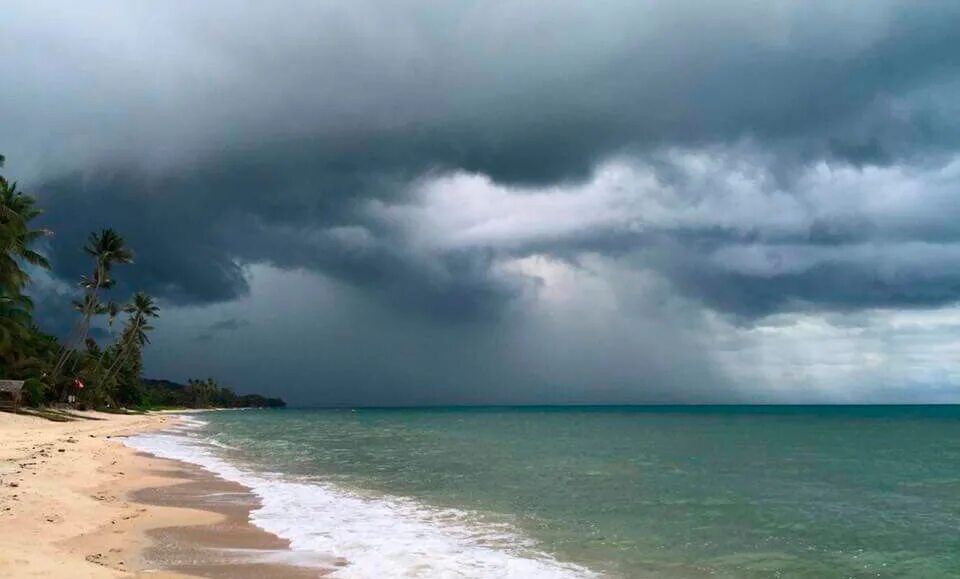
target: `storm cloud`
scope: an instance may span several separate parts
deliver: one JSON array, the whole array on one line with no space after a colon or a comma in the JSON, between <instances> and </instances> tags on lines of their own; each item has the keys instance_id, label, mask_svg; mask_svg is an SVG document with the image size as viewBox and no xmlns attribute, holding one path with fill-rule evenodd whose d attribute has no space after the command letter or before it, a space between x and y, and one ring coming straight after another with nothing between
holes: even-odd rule
<instances>
[{"instance_id":1,"label":"storm cloud","mask_svg":"<svg viewBox=\"0 0 960 579\"><path fill-rule=\"evenodd\" d=\"M0 98L0 145L10 170L41 196L47 226L58 232L48 248L64 285L86 268L80 247L88 231L108 226L119 230L136 250L138 264L123 269L118 294L143 288L161 298L168 312L147 369L179 375L208 373L184 358L176 337L188 331L225 353L217 371L247 386L265 381L262 371L231 365L239 340L256 338L270 369L300 401L341 403L733 400L802 398L803 381L767 397L781 373L745 374L730 365L756 363L757 331L773 323L863 318L953 308L960 293L960 6L953 2L706 2L287 2L277 5L229 2L92 2L43 10L29 3L7 3L0 19L0 72L9 80ZM217 329L239 303L254 312L307 290L334 295L306 311ZM843 398L826 374L808 377L819 399ZM407 356L399 362L386 336L406 336ZM323 330L306 342L295 328L306 322ZM870 392L852 377L838 389ZM877 392L902 392L903 384L876 384Z\"/></svg>"}]
</instances>

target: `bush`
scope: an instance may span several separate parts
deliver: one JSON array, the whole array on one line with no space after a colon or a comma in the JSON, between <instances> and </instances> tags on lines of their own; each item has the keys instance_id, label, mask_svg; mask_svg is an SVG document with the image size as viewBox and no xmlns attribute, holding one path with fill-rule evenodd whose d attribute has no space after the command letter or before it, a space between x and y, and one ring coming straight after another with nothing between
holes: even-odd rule
<instances>
[{"instance_id":1,"label":"bush","mask_svg":"<svg viewBox=\"0 0 960 579\"><path fill-rule=\"evenodd\" d=\"M26 380L25 380L23 388L23 401L25 405L34 407L41 406L44 402L45 396L44 398L45 386L41 381L35 378L31 378Z\"/></svg>"}]
</instances>

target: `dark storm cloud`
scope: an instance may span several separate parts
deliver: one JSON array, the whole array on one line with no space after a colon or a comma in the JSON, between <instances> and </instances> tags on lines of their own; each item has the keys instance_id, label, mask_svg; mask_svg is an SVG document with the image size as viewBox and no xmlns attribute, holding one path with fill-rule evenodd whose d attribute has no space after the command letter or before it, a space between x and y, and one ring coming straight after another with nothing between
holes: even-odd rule
<instances>
[{"instance_id":1,"label":"dark storm cloud","mask_svg":"<svg viewBox=\"0 0 960 579\"><path fill-rule=\"evenodd\" d=\"M456 252L427 259L404 247L404 240L355 215L362 200L403 197L411 180L427 172L458 170L482 173L503 184L544 185L587 179L597 164L613 153L642 155L666 147L695 147L751 140L788 170L824 158L864 165L885 164L955 149L960 132L953 116L960 54L960 6L950 2L854 2L839 13L830 3L712 4L692 1L666 4L627 2L588 7L577 3L483 5L444 3L430 7L401 3L291 3L269 9L215 3L118 6L94 3L88 13L55 25L21 4L10 7L6 36L18 58L4 64L5 76L25 78L4 95L3 125L24 132L0 140L4 150L30 157L31 133L59 134L70 147L44 146L52 161L38 162L33 186L50 199L49 224L59 232L53 248L59 271L74 278L81 269L80 240L90 229L110 225L129 237L141 265L129 269L129 289L140 286L178 304L231 300L247 291L242 265L262 261L286 267L311 267L415 302L421 297L436 311L483 312L520 290L488 272L489 254ZM325 227L364 227L374 243L351 248L322 237ZM114 17L114 26L95 39L84 34L102 12ZM740 292L740 280L714 275L717 295ZM779 280L751 294L771 295L804 282ZM832 302L825 292L800 291L811 301ZM77 145L84 164L66 173ZM133 50L124 34L139 31ZM760 299L772 307L790 300ZM106 67L110 53L122 58Z\"/></svg>"},{"instance_id":2,"label":"dark storm cloud","mask_svg":"<svg viewBox=\"0 0 960 579\"><path fill-rule=\"evenodd\" d=\"M387 224L370 222L355 210L359 200L386 194L398 195L404 184L352 173L316 171L307 167L278 176L237 165L234 171L180 175L158 179L122 174L90 178L66 178L40 188L55 201L43 218L44 225L58 232L51 245L56 270L69 280L90 269L81 247L89 230L110 226L122 233L135 251L135 264L118 271L118 295L143 289L179 305L232 300L248 292L248 283L241 266L246 263L267 263L283 268L309 268L325 272L433 316L455 319L471 319L496 312L500 304L520 290L511 283L488 275L492 252L481 250L425 256L405 247L405 240ZM341 226L365 219L364 226Z\"/></svg>"},{"instance_id":3,"label":"dark storm cloud","mask_svg":"<svg viewBox=\"0 0 960 579\"><path fill-rule=\"evenodd\" d=\"M732 400L737 390L715 372L699 347L676 348L678 343L694 344L699 338L694 330L696 314L672 315L663 307L640 305L641 312L599 312L597 296L587 295L570 310L557 311L536 302L515 310L505 323L441 324L426 316L412 316L394 303L359 292L336 281L304 271L285 271L255 266L250 296L217 307L218 312L173 310L166 315L148 353L159 367L173 368L172 377L211 375L244 389L281 395L296 404L385 405L516 403L651 402L682 399L702 401ZM252 324L199 342L183 342L183 324L206 328L205 319L240 315ZM238 356L237 351L256 353Z\"/></svg>"},{"instance_id":4,"label":"dark storm cloud","mask_svg":"<svg viewBox=\"0 0 960 579\"><path fill-rule=\"evenodd\" d=\"M235 318L231 318L216 322L207 327L210 332L234 331L239 329L242 327L249 325L249 322L244 320L239 320Z\"/></svg>"},{"instance_id":5,"label":"dark storm cloud","mask_svg":"<svg viewBox=\"0 0 960 579\"><path fill-rule=\"evenodd\" d=\"M184 310L206 321L176 320L203 344L233 341L242 349L254 332L274 356L303 382L318 374L340 384L364 385L372 402L382 396L385 381L414 385L390 398L398 402L441 398L455 376L458 400L484 401L484 384L519 384L522 392L499 392L502 401L595 399L604 390L611 400L733 399L733 387L716 374L696 335L706 327L698 305L750 324L779 312L936 307L960 299L960 201L960 168L960 4L951 1L747 2L418 2L396 1L246 3L210 2L89 2L39 9L33 3L9 2L0 11L0 74L9 80L0 96L0 152L47 209L43 222L58 233L49 248L58 278L70 284L90 267L81 249L88 232L112 226L136 251L136 264L117 268L117 297L142 288L162 299L167 320ZM272 318L234 328L218 309L246 301L258 285L251 272L299 280L308 273L333 284L352 315L320 340L328 348L320 371L306 347L316 347L307 329L293 343L284 331L300 319L293 313L274 329ZM627 310L586 328L596 300L611 295ZM71 313L43 304L43 326L60 331ZM259 305L286 300L297 288L271 287L258 293ZM568 313L570 289L587 285L591 298ZM529 312L558 285L565 289L549 311ZM53 283L41 299L59 303L65 290ZM564 279L554 263L577 269L584 278ZM635 377L645 371L652 381L636 396ZM186 368L186 354L168 360L168 367ZM609 177L610 166L631 168L625 177ZM503 335L521 336L511 348L499 343ZM313 326L330 311L314 308ZM591 275L610 282L593 288ZM383 368L369 370L371 354Z\"/></svg>"},{"instance_id":6,"label":"dark storm cloud","mask_svg":"<svg viewBox=\"0 0 960 579\"><path fill-rule=\"evenodd\" d=\"M206 342L214 340L219 335L225 333L234 332L250 325L250 321L234 318L229 318L209 324L203 333L198 334L193 340L197 342Z\"/></svg>"},{"instance_id":7,"label":"dark storm cloud","mask_svg":"<svg viewBox=\"0 0 960 579\"><path fill-rule=\"evenodd\" d=\"M814 265L802 271L777 273L767 276L750 275L721 268L692 259L680 266L664 266L680 289L689 295L696 296L709 306L719 311L728 312L750 319L784 310L831 310L846 311L867 308L928 308L951 304L960 299L960 274L957 269L960 255L954 254L930 263L911 263L886 255L864 259L836 257ZM780 259L776 249L767 249L768 258L773 265Z\"/></svg>"}]
</instances>

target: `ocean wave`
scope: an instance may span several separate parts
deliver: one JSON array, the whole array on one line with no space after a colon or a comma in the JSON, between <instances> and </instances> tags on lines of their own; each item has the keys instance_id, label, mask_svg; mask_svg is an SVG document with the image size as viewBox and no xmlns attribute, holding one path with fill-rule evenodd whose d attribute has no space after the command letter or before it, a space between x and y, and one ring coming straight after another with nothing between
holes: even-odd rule
<instances>
[{"instance_id":1,"label":"ocean wave","mask_svg":"<svg viewBox=\"0 0 960 579\"><path fill-rule=\"evenodd\" d=\"M194 436L166 433L150 433L127 438L124 443L137 450L198 465L226 479L246 486L260 499L262 506L251 513L251 522L261 528L288 540L295 552L343 557L349 564L335 571L332 576L345 579L364 578L428 578L567 579L597 577L596 573L577 565L561 562L535 548L531 541L510 526L481 523L468 511L428 507L414 500L400 497L368 497L325 483L300 481L278 474L255 473L219 456L211 445L212 438L198 436L196 430L207 424L191 417L182 424Z\"/></svg>"}]
</instances>

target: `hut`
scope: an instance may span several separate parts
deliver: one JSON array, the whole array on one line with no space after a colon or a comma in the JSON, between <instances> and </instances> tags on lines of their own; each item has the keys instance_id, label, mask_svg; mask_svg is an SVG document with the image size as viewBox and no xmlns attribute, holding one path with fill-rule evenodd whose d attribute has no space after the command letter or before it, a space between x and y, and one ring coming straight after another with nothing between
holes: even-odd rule
<instances>
[{"instance_id":1,"label":"hut","mask_svg":"<svg viewBox=\"0 0 960 579\"><path fill-rule=\"evenodd\" d=\"M25 381L15 380L0 380L0 408L8 408L16 411L20 405L22 397L22 388Z\"/></svg>"}]
</instances>

